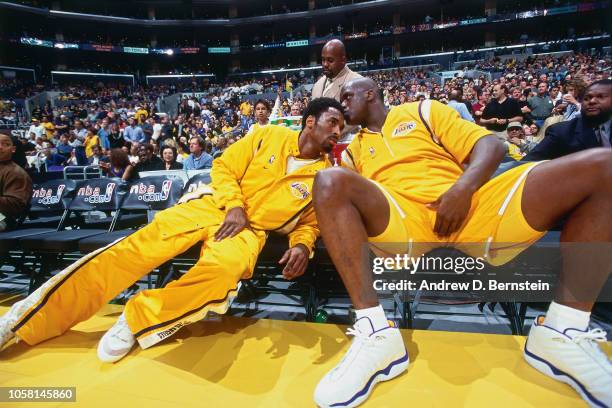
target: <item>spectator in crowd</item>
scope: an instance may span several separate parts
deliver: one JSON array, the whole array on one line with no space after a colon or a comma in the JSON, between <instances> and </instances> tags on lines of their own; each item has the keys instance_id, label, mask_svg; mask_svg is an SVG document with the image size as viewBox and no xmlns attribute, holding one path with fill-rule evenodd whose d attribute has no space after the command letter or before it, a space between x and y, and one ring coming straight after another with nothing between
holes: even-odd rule
<instances>
[{"instance_id":1,"label":"spectator in crowd","mask_svg":"<svg viewBox=\"0 0 612 408\"><path fill-rule=\"evenodd\" d=\"M587 88L582 104L581 116L550 126L547 130L544 138L523 160L535 161L552 159L594 147L612 147L612 142L610 138L610 120L612 112L612 80L601 80L593 83Z\"/></svg>"},{"instance_id":2,"label":"spectator in crowd","mask_svg":"<svg viewBox=\"0 0 612 408\"><path fill-rule=\"evenodd\" d=\"M323 76L317 80L312 89L312 99L320 97L328 97L339 100L340 92L343 85L350 80L363 77L361 75L353 71L346 65L347 59L345 47L343 43L338 39L334 39L327 42L324 46L321 53Z\"/></svg>"},{"instance_id":3,"label":"spectator in crowd","mask_svg":"<svg viewBox=\"0 0 612 408\"><path fill-rule=\"evenodd\" d=\"M44 127L42 125L36 117L31 118L31 125L28 130L28 135L34 134L36 139L37 136L38 137L42 137L44 131Z\"/></svg>"},{"instance_id":4,"label":"spectator in crowd","mask_svg":"<svg viewBox=\"0 0 612 408\"><path fill-rule=\"evenodd\" d=\"M164 163L164 170L176 170L183 169L183 166L177 162L177 152L176 148L166 145L161 149L161 156Z\"/></svg>"},{"instance_id":5,"label":"spectator in crowd","mask_svg":"<svg viewBox=\"0 0 612 408\"><path fill-rule=\"evenodd\" d=\"M68 133L70 125L70 121L66 115L64 114L60 114L60 115L55 122L55 128L60 135L66 133Z\"/></svg>"},{"instance_id":6,"label":"spectator in crowd","mask_svg":"<svg viewBox=\"0 0 612 408\"><path fill-rule=\"evenodd\" d=\"M158 140L161 133L162 125L160 124L158 119L153 117L148 118L147 120L152 127L153 131L151 135L151 140L156 141Z\"/></svg>"},{"instance_id":7,"label":"spectator in crowd","mask_svg":"<svg viewBox=\"0 0 612 408\"><path fill-rule=\"evenodd\" d=\"M10 135L2 133L0 133L0 231L4 231L15 227L20 217L24 216L29 206L32 193L32 182L25 170L12 161L12 157L16 150L16 147Z\"/></svg>"},{"instance_id":8,"label":"spectator in crowd","mask_svg":"<svg viewBox=\"0 0 612 408\"><path fill-rule=\"evenodd\" d=\"M587 87L586 83L581 79L574 79L570 81L569 80L566 89L566 94L562 96L560 104L556 108L557 111L563 113L563 120L568 121L573 119L580 115L581 111L581 102Z\"/></svg>"},{"instance_id":9,"label":"spectator in crowd","mask_svg":"<svg viewBox=\"0 0 612 408\"><path fill-rule=\"evenodd\" d=\"M123 147L127 143L123 137L119 129L119 125L117 123L113 123L110 127L108 136L110 149L114 149Z\"/></svg>"},{"instance_id":10,"label":"spectator in crowd","mask_svg":"<svg viewBox=\"0 0 612 408\"><path fill-rule=\"evenodd\" d=\"M489 101L489 92L480 90L476 92L477 97L477 101L472 106L472 110L474 113L474 117L477 123L483 125L480 121L483 112L485 108Z\"/></svg>"},{"instance_id":11,"label":"spectator in crowd","mask_svg":"<svg viewBox=\"0 0 612 408\"><path fill-rule=\"evenodd\" d=\"M140 173L143 172L163 170L165 169L164 163L159 157L154 155L154 146L150 144L141 144L138 148L138 155L139 159L138 163L134 167L134 178L140 178Z\"/></svg>"},{"instance_id":12,"label":"spectator in crowd","mask_svg":"<svg viewBox=\"0 0 612 408\"><path fill-rule=\"evenodd\" d=\"M100 141L100 145L104 151L108 152L110 149L110 138L109 140L110 127L108 118L105 118L101 120L100 128L98 131L98 136Z\"/></svg>"},{"instance_id":13,"label":"spectator in crowd","mask_svg":"<svg viewBox=\"0 0 612 408\"><path fill-rule=\"evenodd\" d=\"M531 97L528 100L529 107L532 120L540 127L541 127L546 119L550 116L553 109L554 108L553 101L547 93L547 82L542 82L538 84L537 91L537 95Z\"/></svg>"},{"instance_id":14,"label":"spectator in crowd","mask_svg":"<svg viewBox=\"0 0 612 408\"><path fill-rule=\"evenodd\" d=\"M527 97L528 91L522 92L520 88L516 87L512 89L512 99L513 99L518 102L517 103L521 112L525 118L526 118L530 111L529 105L527 101Z\"/></svg>"},{"instance_id":15,"label":"spectator in crowd","mask_svg":"<svg viewBox=\"0 0 612 408\"><path fill-rule=\"evenodd\" d=\"M269 119L271 112L271 108L269 102L263 99L256 100L254 107L255 114L255 122L249 127L248 133L251 133L252 131L265 126L269 123Z\"/></svg>"},{"instance_id":16,"label":"spectator in crowd","mask_svg":"<svg viewBox=\"0 0 612 408\"><path fill-rule=\"evenodd\" d=\"M141 128L145 137L145 141L148 142L155 142L152 137L153 135L153 131L152 118L147 118L142 125L140 125Z\"/></svg>"},{"instance_id":17,"label":"spectator in crowd","mask_svg":"<svg viewBox=\"0 0 612 408\"><path fill-rule=\"evenodd\" d=\"M534 148L537 143L534 143L527 139L523 127L520 122L510 122L507 128L508 140L505 144L508 149L508 155L515 160L521 160L530 150Z\"/></svg>"},{"instance_id":18,"label":"spectator in crowd","mask_svg":"<svg viewBox=\"0 0 612 408\"><path fill-rule=\"evenodd\" d=\"M87 164L87 158L85 150L85 140L87 136L87 130L85 129L81 120L76 120L74 124L74 128L71 133L70 142L74 149L74 155L79 166L83 166Z\"/></svg>"},{"instance_id":19,"label":"spectator in crowd","mask_svg":"<svg viewBox=\"0 0 612 408\"><path fill-rule=\"evenodd\" d=\"M93 128L88 130L87 129L87 134L84 142L85 150L85 154L88 160L92 157L93 153L93 147L95 146L99 146L100 144L100 140L99 136L95 134Z\"/></svg>"},{"instance_id":20,"label":"spectator in crowd","mask_svg":"<svg viewBox=\"0 0 612 408\"><path fill-rule=\"evenodd\" d=\"M486 105L481 117L480 124L485 126L488 130L493 131L499 139L503 141L507 140L506 128L509 122L522 122L523 118L517 102L511 98L507 97L508 87L505 85L498 84L493 87L493 93L494 99Z\"/></svg>"},{"instance_id":21,"label":"spectator in crowd","mask_svg":"<svg viewBox=\"0 0 612 408\"><path fill-rule=\"evenodd\" d=\"M102 149L100 145L94 145L92 148L92 155L89 157L88 162L89 165L100 165L100 163L108 163L109 161L109 157L105 156Z\"/></svg>"},{"instance_id":22,"label":"spectator in crowd","mask_svg":"<svg viewBox=\"0 0 612 408\"><path fill-rule=\"evenodd\" d=\"M198 136L194 136L189 141L189 148L191 153L188 158L184 160L183 165L184 170L197 170L211 168L213 159L212 156L205 151L206 145L205 140Z\"/></svg>"},{"instance_id":23,"label":"spectator in crowd","mask_svg":"<svg viewBox=\"0 0 612 408\"><path fill-rule=\"evenodd\" d=\"M213 150L212 156L213 160L221 156L226 148L227 148L227 139L224 137L220 137L217 142L217 144Z\"/></svg>"},{"instance_id":24,"label":"spectator in crowd","mask_svg":"<svg viewBox=\"0 0 612 408\"><path fill-rule=\"evenodd\" d=\"M56 147L56 152L50 155L47 159L47 166L61 166L65 165L72 156L74 149L68 142L68 135L64 133L59 136L59 141Z\"/></svg>"},{"instance_id":25,"label":"spectator in crowd","mask_svg":"<svg viewBox=\"0 0 612 408\"><path fill-rule=\"evenodd\" d=\"M467 120L471 122L475 122L467 107L465 103L462 102L462 95L460 90L454 89L449 94L449 99L448 105L458 112L462 119Z\"/></svg>"},{"instance_id":26,"label":"spectator in crowd","mask_svg":"<svg viewBox=\"0 0 612 408\"><path fill-rule=\"evenodd\" d=\"M41 124L44 130L43 135L49 140L53 138L53 135L55 131L55 127L49 116L44 116L42 119L42 124Z\"/></svg>"},{"instance_id":27,"label":"spectator in crowd","mask_svg":"<svg viewBox=\"0 0 612 408\"><path fill-rule=\"evenodd\" d=\"M138 143L143 143L146 141L145 136L143 132L141 127L136 126L136 122L134 118L128 118L128 126L125 127L124 132L124 140L131 143L137 142Z\"/></svg>"},{"instance_id":28,"label":"spectator in crowd","mask_svg":"<svg viewBox=\"0 0 612 408\"><path fill-rule=\"evenodd\" d=\"M158 143L162 144L165 140L173 137L173 126L166 115L164 115L161 119L161 125L160 134L158 139Z\"/></svg>"},{"instance_id":29,"label":"spectator in crowd","mask_svg":"<svg viewBox=\"0 0 612 408\"><path fill-rule=\"evenodd\" d=\"M240 114L241 126L244 130L248 130L250 123L250 118L253 108L249 101L245 99L240 105L239 110L240 110Z\"/></svg>"},{"instance_id":30,"label":"spectator in crowd","mask_svg":"<svg viewBox=\"0 0 612 408\"><path fill-rule=\"evenodd\" d=\"M130 162L126 152L119 148L113 148L110 152L109 162L103 162L99 164L100 166L105 172L108 177L119 178L127 181L132 179L132 175L134 171L134 166Z\"/></svg>"}]
</instances>

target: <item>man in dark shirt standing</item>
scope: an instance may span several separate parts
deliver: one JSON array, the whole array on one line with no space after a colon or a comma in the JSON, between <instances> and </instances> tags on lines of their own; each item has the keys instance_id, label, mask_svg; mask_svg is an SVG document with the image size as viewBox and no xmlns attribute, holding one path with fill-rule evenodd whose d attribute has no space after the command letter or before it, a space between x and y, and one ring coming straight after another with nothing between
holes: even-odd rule
<instances>
[{"instance_id":1,"label":"man in dark shirt standing","mask_svg":"<svg viewBox=\"0 0 612 408\"><path fill-rule=\"evenodd\" d=\"M12 228L16 225L18 218L24 215L28 209L32 193L32 183L30 177L22 168L12 161L12 157L16 150L16 147L11 136L4 134L0 134L0 231L4 231Z\"/></svg>"},{"instance_id":2,"label":"man in dark shirt standing","mask_svg":"<svg viewBox=\"0 0 612 408\"><path fill-rule=\"evenodd\" d=\"M494 99L485 106L480 123L493 132L499 138L503 141L507 141L506 126L511 122L522 122L523 118L518 104L516 100L507 97L508 89L506 85L498 84L493 87L493 95Z\"/></svg>"}]
</instances>

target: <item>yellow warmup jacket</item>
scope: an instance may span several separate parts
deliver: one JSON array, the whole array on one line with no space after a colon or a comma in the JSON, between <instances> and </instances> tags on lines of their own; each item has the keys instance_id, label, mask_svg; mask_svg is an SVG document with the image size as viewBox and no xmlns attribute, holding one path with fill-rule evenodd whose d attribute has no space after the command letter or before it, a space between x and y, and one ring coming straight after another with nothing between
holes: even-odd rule
<instances>
[{"instance_id":1,"label":"yellow warmup jacket","mask_svg":"<svg viewBox=\"0 0 612 408\"><path fill-rule=\"evenodd\" d=\"M286 174L288 157L299 155L298 141L299 133L282 126L269 125L257 129L225 150L222 156L215 159L211 173L213 196L213 200L220 209L228 210L235 207L241 207L245 209L252 228L265 231L292 230L288 233L290 246L301 243L311 250L319 233L312 203L312 187L315 173L331 165L325 158L315 163L305 166L288 175Z\"/></svg>"},{"instance_id":2,"label":"yellow warmup jacket","mask_svg":"<svg viewBox=\"0 0 612 408\"><path fill-rule=\"evenodd\" d=\"M201 241L202 245L199 260L186 274L161 289L143 290L129 300L124 311L128 325L141 347L147 348L173 334L182 327L202 319L210 311L224 314L237 290L240 279L250 278L268 231L278 230L289 235L290 247L300 243L311 250L319 233L312 204L312 188L315 172L330 165L323 157L318 161L309 161L290 174L286 175L288 158L299 154L298 133L284 127L271 125L259 129L230 147L213 164L211 186L207 186L207 195L159 212L151 223L128 236L89 254L61 271L24 300L15 304L11 309L17 323L12 328L19 337L31 345L62 333L79 322L85 320L124 289L149 272ZM233 237L218 241L213 238L228 210L240 206L246 210L251 225Z\"/></svg>"}]
</instances>

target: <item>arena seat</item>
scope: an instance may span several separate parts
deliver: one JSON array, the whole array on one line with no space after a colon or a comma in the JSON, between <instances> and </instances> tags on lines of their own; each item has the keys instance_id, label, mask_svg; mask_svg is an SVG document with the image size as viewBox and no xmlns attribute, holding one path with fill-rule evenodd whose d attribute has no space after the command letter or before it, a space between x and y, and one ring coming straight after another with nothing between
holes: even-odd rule
<instances>
[{"instance_id":1,"label":"arena seat","mask_svg":"<svg viewBox=\"0 0 612 408\"><path fill-rule=\"evenodd\" d=\"M114 219L109 228L111 231L114 226L114 222L120 213L120 205L123 197L119 193L121 186L121 179L91 179L77 182L75 189L75 195L69 204L57 231L43 233L20 238L18 244L23 250L34 254L41 267L36 277L32 277L30 284L30 291L53 269L61 266L61 259L63 254L78 251L78 241L84 238L105 233L106 229L91 228L87 223L83 224L80 229L68 229L65 221L72 213L81 214L93 211L115 211Z\"/></svg>"},{"instance_id":2,"label":"arena seat","mask_svg":"<svg viewBox=\"0 0 612 408\"><path fill-rule=\"evenodd\" d=\"M34 186L32 198L30 202L30 208L23 223L16 230L0 233L0 248L6 251L18 248L19 239L30 236L53 232L57 230L62 219L62 215L66 210L67 205L72 198L75 188L76 182L72 180L51 180L39 185Z\"/></svg>"},{"instance_id":3,"label":"arena seat","mask_svg":"<svg viewBox=\"0 0 612 408\"><path fill-rule=\"evenodd\" d=\"M181 178L166 176L154 176L140 179L131 183L121 205L121 211L131 211L141 213L136 215L144 216L145 220L150 222L155 212L168 208L175 204L182 194L183 186L183 182ZM82 239L78 243L78 248L81 253L88 253L110 244L116 240L122 238L131 234L147 222L133 227L111 231ZM120 223L118 220L116 228L120 228ZM120 215L120 220L124 217Z\"/></svg>"}]
</instances>

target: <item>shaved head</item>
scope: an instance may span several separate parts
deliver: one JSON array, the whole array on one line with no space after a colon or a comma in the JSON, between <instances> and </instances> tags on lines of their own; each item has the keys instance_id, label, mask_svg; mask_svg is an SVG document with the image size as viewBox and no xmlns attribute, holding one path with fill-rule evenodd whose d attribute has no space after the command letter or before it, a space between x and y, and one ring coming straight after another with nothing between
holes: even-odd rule
<instances>
[{"instance_id":1,"label":"shaved head","mask_svg":"<svg viewBox=\"0 0 612 408\"><path fill-rule=\"evenodd\" d=\"M355 90L364 91L373 90L377 92L378 88L377 84L370 78L364 77L362 78L358 78L350 81L344 85L343 89L350 87Z\"/></svg>"},{"instance_id":2,"label":"shaved head","mask_svg":"<svg viewBox=\"0 0 612 408\"><path fill-rule=\"evenodd\" d=\"M372 79L363 77L355 79L348 82L343 86L341 91L340 100L344 109L345 120L351 125L360 125L366 127L372 111L384 111L384 103L382 94L380 89Z\"/></svg>"},{"instance_id":3,"label":"shaved head","mask_svg":"<svg viewBox=\"0 0 612 408\"><path fill-rule=\"evenodd\" d=\"M333 78L346 66L346 52L344 44L339 39L334 39L327 42L324 46L321 53L322 61L323 74L329 78Z\"/></svg>"},{"instance_id":4,"label":"shaved head","mask_svg":"<svg viewBox=\"0 0 612 408\"><path fill-rule=\"evenodd\" d=\"M346 51L343 42L337 39L332 39L325 44L322 51L326 51L332 53L337 56L340 57L346 57Z\"/></svg>"}]
</instances>

